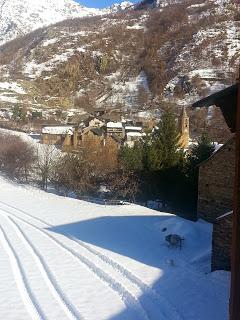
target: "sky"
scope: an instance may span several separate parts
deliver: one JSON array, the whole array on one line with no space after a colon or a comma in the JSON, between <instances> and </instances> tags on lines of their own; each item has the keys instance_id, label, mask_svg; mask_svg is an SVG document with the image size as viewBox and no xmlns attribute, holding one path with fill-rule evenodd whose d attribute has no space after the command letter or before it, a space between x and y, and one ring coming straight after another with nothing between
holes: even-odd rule
<instances>
[{"instance_id":1,"label":"sky","mask_svg":"<svg viewBox=\"0 0 240 320\"><path fill-rule=\"evenodd\" d=\"M125 0L74 0L80 3L82 5L89 7L98 8L102 8L110 6L115 3L120 3L124 1ZM139 1L135 0L129 0L127 1L135 3Z\"/></svg>"}]
</instances>

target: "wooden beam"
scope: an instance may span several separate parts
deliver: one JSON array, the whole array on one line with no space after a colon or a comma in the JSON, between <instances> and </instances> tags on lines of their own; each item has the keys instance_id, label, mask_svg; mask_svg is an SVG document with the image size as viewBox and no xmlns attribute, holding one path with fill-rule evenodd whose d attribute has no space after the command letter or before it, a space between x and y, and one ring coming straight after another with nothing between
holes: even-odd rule
<instances>
[{"instance_id":1,"label":"wooden beam","mask_svg":"<svg viewBox=\"0 0 240 320\"><path fill-rule=\"evenodd\" d=\"M236 116L236 149L235 178L233 212L232 240L231 265L231 283L230 302L229 306L230 320L240 320L240 81L238 78L238 98ZM240 75L240 68L239 70L239 77Z\"/></svg>"}]
</instances>

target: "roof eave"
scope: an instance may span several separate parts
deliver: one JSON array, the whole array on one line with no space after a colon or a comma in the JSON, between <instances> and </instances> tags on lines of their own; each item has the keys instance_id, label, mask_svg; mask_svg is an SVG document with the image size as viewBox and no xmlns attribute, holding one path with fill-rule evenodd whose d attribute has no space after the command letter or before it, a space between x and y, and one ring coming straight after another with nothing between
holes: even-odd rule
<instances>
[{"instance_id":1,"label":"roof eave","mask_svg":"<svg viewBox=\"0 0 240 320\"><path fill-rule=\"evenodd\" d=\"M235 84L225 89L215 93L211 95L196 102L192 105L193 108L204 107L208 107L214 105L220 108L226 122L229 128L233 133L236 132L236 118L237 104L237 100L238 84Z\"/></svg>"}]
</instances>

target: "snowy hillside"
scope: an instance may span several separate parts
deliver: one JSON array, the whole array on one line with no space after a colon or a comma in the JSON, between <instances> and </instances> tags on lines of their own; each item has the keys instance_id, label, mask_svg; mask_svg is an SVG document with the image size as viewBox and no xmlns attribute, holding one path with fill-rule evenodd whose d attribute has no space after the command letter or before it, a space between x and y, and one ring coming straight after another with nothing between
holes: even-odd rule
<instances>
[{"instance_id":1,"label":"snowy hillside","mask_svg":"<svg viewBox=\"0 0 240 320\"><path fill-rule=\"evenodd\" d=\"M6 320L48 319L123 320L210 320L214 319L225 320L227 316L229 274L225 272L209 273L210 260L211 225L201 221L196 223L190 222L169 214L156 212L136 205L114 206L108 207L53 195L30 187L18 185L0 178L0 262L1 266L0 279L0 318ZM170 233L176 233L185 238L182 250L166 247L165 236Z\"/></svg>"},{"instance_id":2,"label":"snowy hillside","mask_svg":"<svg viewBox=\"0 0 240 320\"><path fill-rule=\"evenodd\" d=\"M131 3L125 2L102 11L109 14L66 20L28 34L12 41L0 47L0 117L8 121L14 108L24 108L29 114L36 111L41 113L43 119L51 117L56 120L55 114L74 109L72 121L78 121L80 115L96 108L104 108L108 110L126 111L130 113L147 112L151 117L155 115L162 100L169 101L179 106L188 106L196 100L231 84L236 80L240 57L240 23L239 19L240 9L233 0L201 0L175 1L168 0L164 1L143 1L141 9L137 6L125 11ZM53 16L60 18L59 14L64 11L66 15L80 16L86 13L97 14L96 10L89 10L73 3L60 11L63 0L58 5L58 14ZM32 12L41 12L42 4L34 2L35 6L27 7L32 9L24 11L26 15L31 14L30 18L16 18L19 23L38 21L39 15L35 16ZM6 18L0 21L0 25L14 14L10 1L4 1ZM52 0L48 2L48 13L56 9ZM69 121L65 116L56 121ZM3 117L8 109L9 118ZM19 3L19 11L23 10ZM47 13L43 17L50 17Z\"/></svg>"},{"instance_id":3,"label":"snowy hillside","mask_svg":"<svg viewBox=\"0 0 240 320\"><path fill-rule=\"evenodd\" d=\"M0 45L19 36L39 28L67 19L79 17L93 16L103 14L108 14L119 11L124 10L133 4L132 3L125 1L123 3L117 4L103 10L85 7L73 0L0 0Z\"/></svg>"},{"instance_id":4,"label":"snowy hillside","mask_svg":"<svg viewBox=\"0 0 240 320\"><path fill-rule=\"evenodd\" d=\"M110 13L114 13L128 9L132 7L133 7L133 3L128 1L122 1L124 2L114 4L109 7L110 8L103 9L103 11L110 14Z\"/></svg>"},{"instance_id":5,"label":"snowy hillside","mask_svg":"<svg viewBox=\"0 0 240 320\"><path fill-rule=\"evenodd\" d=\"M100 10L87 8L80 5L76 2L72 0L23 0L0 0L0 44L26 33L38 28L55 23L62 20L77 17L81 17L99 14Z\"/></svg>"}]
</instances>

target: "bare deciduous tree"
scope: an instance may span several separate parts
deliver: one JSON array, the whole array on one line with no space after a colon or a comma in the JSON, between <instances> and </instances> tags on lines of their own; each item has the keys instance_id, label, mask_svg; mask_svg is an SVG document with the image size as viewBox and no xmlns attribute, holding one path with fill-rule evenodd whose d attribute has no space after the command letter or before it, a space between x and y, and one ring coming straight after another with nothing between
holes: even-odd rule
<instances>
[{"instance_id":1,"label":"bare deciduous tree","mask_svg":"<svg viewBox=\"0 0 240 320\"><path fill-rule=\"evenodd\" d=\"M54 145L42 145L38 147L37 152L37 170L41 180L41 186L43 189L47 189L49 180L51 179L51 174L52 176L54 166L59 156L59 152L58 151Z\"/></svg>"},{"instance_id":2,"label":"bare deciduous tree","mask_svg":"<svg viewBox=\"0 0 240 320\"><path fill-rule=\"evenodd\" d=\"M30 174L33 168L36 158L36 154L33 146L22 140L20 137L12 135L0 135L0 162L1 170L5 172L9 177L14 178L20 179L24 178L27 182Z\"/></svg>"}]
</instances>

